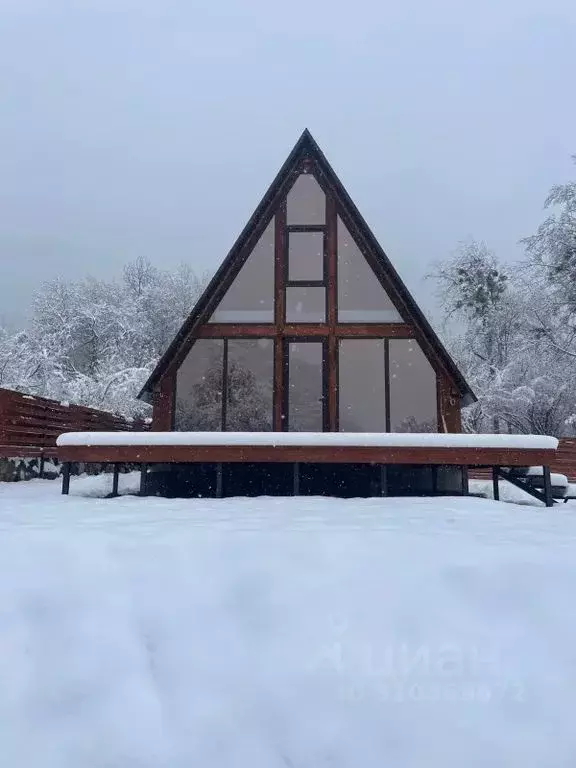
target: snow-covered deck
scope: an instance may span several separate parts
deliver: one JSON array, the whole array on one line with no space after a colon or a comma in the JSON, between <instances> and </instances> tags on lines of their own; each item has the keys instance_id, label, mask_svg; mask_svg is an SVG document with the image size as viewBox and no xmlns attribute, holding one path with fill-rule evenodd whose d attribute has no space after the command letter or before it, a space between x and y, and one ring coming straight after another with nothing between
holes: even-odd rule
<instances>
[{"instance_id":1,"label":"snow-covered deck","mask_svg":"<svg viewBox=\"0 0 576 768\"><path fill-rule=\"evenodd\" d=\"M63 433L57 440L57 446L261 446L276 447L280 446L365 447L382 447L471 448L557 450L558 440L553 437L537 435L404 433L301 432L87 432Z\"/></svg>"},{"instance_id":2,"label":"snow-covered deck","mask_svg":"<svg viewBox=\"0 0 576 768\"><path fill-rule=\"evenodd\" d=\"M413 465L465 467L480 466L505 467L541 465L546 476L559 442L553 437L526 435L493 435L409 433L215 432L80 432L60 435L57 442L59 459L66 465L63 492L67 494L69 485L69 466L71 462L115 463L117 482L118 465L122 463L141 463L143 470L143 494L145 487L146 464L211 464L220 467L229 464L256 464L265 463L294 464L294 474L298 473L298 465L326 464L387 466L392 465ZM466 473L462 468L460 485L462 492L466 492ZM294 480L294 494L298 493L298 481ZM382 478L380 485L384 488L387 482Z\"/></svg>"},{"instance_id":3,"label":"snow-covered deck","mask_svg":"<svg viewBox=\"0 0 576 768\"><path fill-rule=\"evenodd\" d=\"M407 464L478 466L515 466L548 465L558 446L557 438L531 435L498 435L407 433L248 432L79 432L60 435L57 442L59 458L65 462L81 461L86 462L196 463L263 462Z\"/></svg>"}]
</instances>

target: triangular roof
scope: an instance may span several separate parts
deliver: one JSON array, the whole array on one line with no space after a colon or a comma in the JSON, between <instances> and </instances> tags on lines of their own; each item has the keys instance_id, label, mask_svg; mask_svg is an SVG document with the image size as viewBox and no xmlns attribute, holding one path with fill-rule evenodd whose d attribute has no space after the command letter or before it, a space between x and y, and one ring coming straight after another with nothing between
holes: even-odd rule
<instances>
[{"instance_id":1,"label":"triangular roof","mask_svg":"<svg viewBox=\"0 0 576 768\"><path fill-rule=\"evenodd\" d=\"M189 343L196 328L208 320L214 308L214 298L223 282L230 283L243 265L247 245L254 240L256 231L261 232L263 227L287 192L306 161L312 164L336 199L344 217L376 261L373 266L377 275L395 293L395 301L401 305L411 324L418 329L458 388L464 405L474 402L476 398L470 387L417 304L321 150L309 131L305 129L251 217L179 331L161 358L139 394L140 398L147 399L156 385L182 350L183 346Z\"/></svg>"}]
</instances>

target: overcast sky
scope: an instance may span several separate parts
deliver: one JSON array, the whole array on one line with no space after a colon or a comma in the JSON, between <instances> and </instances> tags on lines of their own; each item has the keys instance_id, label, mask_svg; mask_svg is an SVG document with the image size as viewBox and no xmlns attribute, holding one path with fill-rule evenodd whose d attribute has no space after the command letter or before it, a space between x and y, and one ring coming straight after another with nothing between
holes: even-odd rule
<instances>
[{"instance_id":1,"label":"overcast sky","mask_svg":"<svg viewBox=\"0 0 576 768\"><path fill-rule=\"evenodd\" d=\"M162 267L188 261L200 271L216 269L305 126L310 129L408 285L427 310L432 306L431 285L421 280L432 262L450 252L459 240L471 236L485 240L505 259L519 258L518 239L533 232L543 217L542 203L550 185L574 175L569 156L576 152L575 46L576 4L573 0L292 0L283 3L255 0L0 0L0 317L20 322L40 281L55 276L112 276L129 260L141 254Z\"/></svg>"}]
</instances>

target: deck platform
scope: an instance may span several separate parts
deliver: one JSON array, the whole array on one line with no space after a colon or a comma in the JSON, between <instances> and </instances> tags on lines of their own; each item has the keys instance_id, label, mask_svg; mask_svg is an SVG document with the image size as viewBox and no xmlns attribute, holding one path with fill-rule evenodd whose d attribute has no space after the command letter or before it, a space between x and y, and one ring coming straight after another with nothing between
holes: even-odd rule
<instances>
[{"instance_id":1,"label":"deck platform","mask_svg":"<svg viewBox=\"0 0 576 768\"><path fill-rule=\"evenodd\" d=\"M71 462L115 464L114 492L117 492L118 465L129 463L143 465L143 477L150 465L191 464L217 465L221 477L222 465L237 464L350 465L403 466L460 467L464 477L469 467L492 467L495 479L495 498L498 498L497 479L500 467L543 466L545 502L552 504L551 492L548 493L549 467L555 456L558 441L552 437L517 435L422 434L377 433L231 432L171 432L123 433L66 433L58 438L58 458L65 464L63 492L68 493Z\"/></svg>"}]
</instances>

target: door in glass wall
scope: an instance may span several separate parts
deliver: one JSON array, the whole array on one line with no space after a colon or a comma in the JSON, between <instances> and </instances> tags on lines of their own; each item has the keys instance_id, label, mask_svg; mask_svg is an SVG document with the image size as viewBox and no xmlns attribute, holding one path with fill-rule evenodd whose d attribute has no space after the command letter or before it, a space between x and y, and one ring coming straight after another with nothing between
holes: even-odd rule
<instances>
[{"instance_id":1,"label":"door in glass wall","mask_svg":"<svg viewBox=\"0 0 576 768\"><path fill-rule=\"evenodd\" d=\"M323 341L286 341L285 356L285 375L284 428L289 431L305 431L318 432L327 430L326 405L325 345Z\"/></svg>"},{"instance_id":2,"label":"door in glass wall","mask_svg":"<svg viewBox=\"0 0 576 768\"><path fill-rule=\"evenodd\" d=\"M338 376L339 396L338 400L339 412L339 430L346 432L387 432L386 407L385 360L385 339L341 339L339 343L339 369Z\"/></svg>"}]
</instances>

